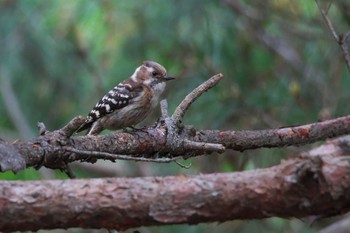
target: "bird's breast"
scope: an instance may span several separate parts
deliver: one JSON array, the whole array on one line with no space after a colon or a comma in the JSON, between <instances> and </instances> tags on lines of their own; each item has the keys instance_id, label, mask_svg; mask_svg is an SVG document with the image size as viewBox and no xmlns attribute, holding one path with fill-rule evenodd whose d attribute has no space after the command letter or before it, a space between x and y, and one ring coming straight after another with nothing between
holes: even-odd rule
<instances>
[{"instance_id":1,"label":"bird's breast","mask_svg":"<svg viewBox=\"0 0 350 233\"><path fill-rule=\"evenodd\" d=\"M159 101L159 99L162 93L164 92L166 84L164 83L166 82L162 82L157 84L153 87L153 96L151 100L151 107L154 108L158 105Z\"/></svg>"}]
</instances>

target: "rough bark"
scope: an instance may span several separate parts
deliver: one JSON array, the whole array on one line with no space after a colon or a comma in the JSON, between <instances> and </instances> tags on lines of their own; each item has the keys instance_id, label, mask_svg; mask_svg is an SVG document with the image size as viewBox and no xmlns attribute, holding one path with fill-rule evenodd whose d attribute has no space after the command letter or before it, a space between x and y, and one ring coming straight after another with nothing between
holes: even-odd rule
<instances>
[{"instance_id":1,"label":"rough bark","mask_svg":"<svg viewBox=\"0 0 350 233\"><path fill-rule=\"evenodd\" d=\"M6 231L19 230L32 230L77 227L92 228L125 229L131 227L182 223L195 224L201 222L223 221L237 219L264 218L274 216L285 217L330 216L349 211L349 202L350 168L346 157L350 143L346 137L326 144L322 149L314 150L303 156L285 161L276 167L245 172L193 176L105 179L53 181L19 182L0 181L0 230ZM279 147L305 144L350 133L350 116L342 117L312 124L274 129L250 131L233 131L199 130L181 123L185 112L194 100L220 80L223 75L216 75L189 94L179 106L172 117L168 116L166 102L162 102L162 118L157 126L129 132L124 132L95 137L83 136L72 136L85 119L76 117L60 130L48 132L43 124L39 124L39 137L32 140L8 143L0 140L0 161L1 171L11 170L15 172L31 166L36 167L44 166L63 170L72 176L67 165L72 161L81 160L93 162L99 159L107 159L113 161L120 159L155 162L170 162L212 152L224 152L227 148L241 151L263 147Z\"/></svg>"},{"instance_id":2,"label":"rough bark","mask_svg":"<svg viewBox=\"0 0 350 233\"><path fill-rule=\"evenodd\" d=\"M64 169L65 164L78 160L86 160L90 162L94 162L98 159L107 159L113 161L120 159L140 160L157 162L170 162L180 158L188 158L212 152L211 148L206 148L205 144L223 145L225 149L231 149L241 151L265 147L280 147L305 144L350 133L350 116L346 116L322 122L299 126L265 130L235 131L199 130L189 126L183 127L181 131L181 137L171 141L178 146L170 145L167 142L167 129L166 125L162 124L154 128L149 128L128 133L124 132L101 136L93 137L79 136L67 137L64 129L51 132L46 132L35 139L27 141L16 141L11 144L0 140L0 159L1 171L12 170L16 172L30 166L36 167L45 166L51 168L55 168ZM84 118L78 117L72 121L73 128L82 122ZM202 144L196 147L192 147L194 141ZM184 144L188 140L193 143L185 147ZM174 142L178 140L179 143Z\"/></svg>"},{"instance_id":3,"label":"rough bark","mask_svg":"<svg viewBox=\"0 0 350 233\"><path fill-rule=\"evenodd\" d=\"M269 168L250 171L221 174L212 174L192 176L129 178L96 179L86 180L68 180L17 182L0 181L0 230L5 231L50 229L75 227L90 228L126 229L131 227L184 223L189 224L218 221L219 222L236 219L258 219L276 216L285 218L294 217L300 218L308 216L325 217L347 212L350 207L350 167L348 161L338 156L345 151L338 146L348 140L344 138L342 142L338 141L332 142L333 147L338 149L332 151L331 155L319 155L314 151L307 155L284 161L279 165Z\"/></svg>"}]
</instances>

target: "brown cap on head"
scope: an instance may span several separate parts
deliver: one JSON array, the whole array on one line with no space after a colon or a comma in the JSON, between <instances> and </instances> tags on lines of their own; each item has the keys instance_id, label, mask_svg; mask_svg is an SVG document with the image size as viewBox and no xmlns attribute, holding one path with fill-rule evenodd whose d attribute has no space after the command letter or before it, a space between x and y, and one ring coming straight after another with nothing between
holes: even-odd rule
<instances>
[{"instance_id":1,"label":"brown cap on head","mask_svg":"<svg viewBox=\"0 0 350 233\"><path fill-rule=\"evenodd\" d=\"M167 73L166 69L163 66L156 62L152 61L144 61L143 64L144 66L153 68L155 72L156 72L163 78L167 80L171 80L175 78L175 77L172 76L168 76Z\"/></svg>"}]
</instances>

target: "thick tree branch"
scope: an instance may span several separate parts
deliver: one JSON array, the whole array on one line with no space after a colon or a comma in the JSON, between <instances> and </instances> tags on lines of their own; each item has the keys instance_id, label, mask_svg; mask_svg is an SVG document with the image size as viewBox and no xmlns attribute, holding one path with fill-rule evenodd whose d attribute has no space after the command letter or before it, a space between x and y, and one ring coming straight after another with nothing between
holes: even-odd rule
<instances>
[{"instance_id":1,"label":"thick tree branch","mask_svg":"<svg viewBox=\"0 0 350 233\"><path fill-rule=\"evenodd\" d=\"M99 159L107 159L113 161L117 159L123 159L139 161L162 162L170 162L180 158L188 158L206 153L207 149L205 145L209 145L212 152L215 145L222 144L228 149L232 149L240 151L265 147L279 147L305 144L350 133L350 116L346 116L326 121L300 126L266 130L242 131L197 130L191 127L186 126L182 132L186 136L184 143L188 140L203 143L196 147L192 144L186 147L187 152L182 149L174 150L166 146L166 127L163 125L156 128L149 128L146 130L127 133L119 133L95 137L78 136L67 138L63 136L61 130L52 132L48 132L31 141L16 141L11 144L4 142L0 142L0 162L2 171L10 170L17 171L32 166L37 167L43 165L50 168L65 168L67 163L79 160L93 162ZM74 120L81 122L82 119L78 117ZM25 161L25 163L19 163L19 161Z\"/></svg>"},{"instance_id":2,"label":"thick tree branch","mask_svg":"<svg viewBox=\"0 0 350 233\"><path fill-rule=\"evenodd\" d=\"M309 144L318 141L343 135L350 133L350 116L345 116L321 122L291 127L285 127L277 129L262 130L232 131L224 131L212 130L196 131L196 134L193 140L204 141L209 141L213 143L221 143L228 149L232 149L240 151L265 147L266 148L279 147Z\"/></svg>"},{"instance_id":3,"label":"thick tree branch","mask_svg":"<svg viewBox=\"0 0 350 233\"><path fill-rule=\"evenodd\" d=\"M214 76L198 88L183 101L184 108L178 108L174 117L168 116L166 101L162 101L161 105L163 118L157 126L129 132L121 132L108 135L94 136L71 136L84 120L79 115L61 129L52 132L48 131L43 123L39 123L39 137L29 141L16 141L11 144L0 140L0 163L1 171L11 170L15 172L31 166L37 168L43 166L50 168L60 169L70 174L68 164L74 161L94 162L99 159L114 161L119 159L152 162L167 163L181 159L187 159L191 157L216 152L220 153L228 149L241 151L265 147L281 147L295 145L302 145L343 135L350 133L350 115L326 121L310 124L276 129L239 131L198 130L191 126L185 126L181 124L175 124L175 119L180 120L188 107L199 95L215 85L223 76L219 74Z\"/></svg>"},{"instance_id":4,"label":"thick tree branch","mask_svg":"<svg viewBox=\"0 0 350 233\"><path fill-rule=\"evenodd\" d=\"M76 227L91 228L124 229L141 226L174 224L181 223L192 224L217 221L221 222L236 219L259 219L275 216L287 218L292 217L302 218L308 216L328 217L349 211L350 201L350 170L349 161L338 156L346 153L344 143L348 138L328 142L338 149L338 153L317 155L315 153L284 161L279 165L269 168L250 171L221 174L215 174L191 176L101 179L82 180L14 182L8 181L0 181L0 216L0 230L5 231L51 229Z\"/></svg>"}]
</instances>

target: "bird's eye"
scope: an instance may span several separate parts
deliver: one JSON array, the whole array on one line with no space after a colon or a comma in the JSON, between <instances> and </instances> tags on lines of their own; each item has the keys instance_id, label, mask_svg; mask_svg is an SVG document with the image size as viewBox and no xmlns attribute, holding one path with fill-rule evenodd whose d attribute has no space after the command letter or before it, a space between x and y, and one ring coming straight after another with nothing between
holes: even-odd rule
<instances>
[{"instance_id":1,"label":"bird's eye","mask_svg":"<svg viewBox=\"0 0 350 233\"><path fill-rule=\"evenodd\" d=\"M157 71L153 71L152 74L153 76L157 76L158 74L158 72Z\"/></svg>"}]
</instances>

